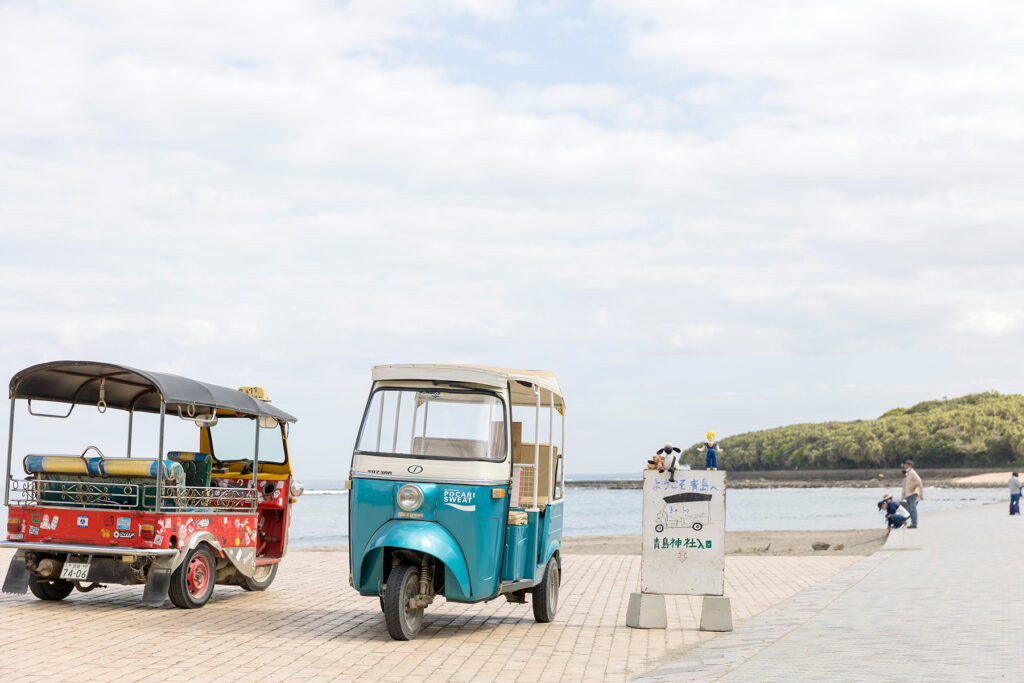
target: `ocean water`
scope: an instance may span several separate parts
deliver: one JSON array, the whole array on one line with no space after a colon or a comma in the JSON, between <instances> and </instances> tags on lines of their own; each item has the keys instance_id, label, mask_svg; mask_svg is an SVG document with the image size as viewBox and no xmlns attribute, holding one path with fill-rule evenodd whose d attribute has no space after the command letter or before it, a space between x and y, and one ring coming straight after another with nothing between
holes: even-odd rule
<instances>
[{"instance_id":1,"label":"ocean water","mask_svg":"<svg viewBox=\"0 0 1024 683\"><path fill-rule=\"evenodd\" d=\"M876 504L886 492L899 496L898 488L775 488L771 489L732 489L727 492L726 529L732 531L855 529L884 528L884 520ZM641 525L641 491L637 489L570 489L566 495L564 532L566 536L583 536L639 534ZM348 498L341 481L316 481L293 507L290 543L295 546L340 545L348 542ZM1005 488L949 489L926 487L924 501L919 504L920 523L926 526L928 514L935 511L994 502L1009 502Z\"/></svg>"}]
</instances>

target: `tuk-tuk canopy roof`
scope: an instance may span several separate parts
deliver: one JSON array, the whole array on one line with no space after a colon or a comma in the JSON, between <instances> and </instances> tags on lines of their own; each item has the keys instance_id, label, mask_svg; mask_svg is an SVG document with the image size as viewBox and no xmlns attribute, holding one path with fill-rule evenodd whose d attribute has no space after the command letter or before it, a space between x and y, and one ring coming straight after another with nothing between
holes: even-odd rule
<instances>
[{"instance_id":1,"label":"tuk-tuk canopy roof","mask_svg":"<svg viewBox=\"0 0 1024 683\"><path fill-rule=\"evenodd\" d=\"M510 387L512 404L517 405L534 405L537 399L531 387L536 386L552 394L556 407L564 411L564 400L558 380L554 373L548 371L515 369L477 365L437 364L390 364L373 366L373 380L394 381L408 380L425 381L444 381L482 385L498 388ZM542 404L547 404L547 397L542 397Z\"/></svg>"},{"instance_id":2,"label":"tuk-tuk canopy roof","mask_svg":"<svg viewBox=\"0 0 1024 683\"><path fill-rule=\"evenodd\" d=\"M197 381L171 374L146 371L120 365L89 361L56 361L28 367L14 375L10 383L10 397L87 405L99 405L101 381L104 391L104 399L108 407L131 410L154 413L160 412L161 397L168 406L168 412L176 412L178 407L216 408L229 410L254 416L268 416L288 422L295 422L296 418L270 404L233 389Z\"/></svg>"}]
</instances>

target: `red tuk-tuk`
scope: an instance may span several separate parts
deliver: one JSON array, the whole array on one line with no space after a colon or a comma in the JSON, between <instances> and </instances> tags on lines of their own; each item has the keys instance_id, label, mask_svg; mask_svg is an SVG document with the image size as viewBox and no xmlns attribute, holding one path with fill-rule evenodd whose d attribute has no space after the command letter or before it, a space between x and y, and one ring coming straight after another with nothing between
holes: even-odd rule
<instances>
[{"instance_id":1,"label":"red tuk-tuk","mask_svg":"<svg viewBox=\"0 0 1024 683\"><path fill-rule=\"evenodd\" d=\"M273 581L287 545L290 506L303 489L292 478L287 442L288 426L296 418L270 404L265 392L257 386L235 390L167 374L90 361L60 361L37 365L18 372L10 382L11 407L4 503L9 506L6 540L0 547L16 548L3 585L4 592L25 594L26 588L42 600L62 600L74 590L89 591L103 583L144 584L143 605L161 606L168 596L178 608L201 608L211 597L215 584L237 585L249 590L265 590ZM123 454L104 453L93 444L69 454L26 454L21 460L25 476L17 479L12 474L14 424L18 399L25 400L30 416L67 419L78 406L95 406L102 414L112 408L128 412L128 438ZM132 451L132 433L136 412L159 415L159 444L144 457ZM167 419L184 421L190 444L165 444ZM39 409L39 401L69 405L66 412Z\"/></svg>"}]
</instances>

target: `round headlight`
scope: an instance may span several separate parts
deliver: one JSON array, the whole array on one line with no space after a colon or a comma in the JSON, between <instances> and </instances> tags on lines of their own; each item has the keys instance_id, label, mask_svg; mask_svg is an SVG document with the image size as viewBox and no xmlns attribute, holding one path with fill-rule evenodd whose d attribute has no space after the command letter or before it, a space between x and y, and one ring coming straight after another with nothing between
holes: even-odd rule
<instances>
[{"instance_id":1,"label":"round headlight","mask_svg":"<svg viewBox=\"0 0 1024 683\"><path fill-rule=\"evenodd\" d=\"M398 506L405 511L413 511L419 508L423 502L423 494L420 488L412 484L408 484L403 486L398 490L397 497Z\"/></svg>"}]
</instances>

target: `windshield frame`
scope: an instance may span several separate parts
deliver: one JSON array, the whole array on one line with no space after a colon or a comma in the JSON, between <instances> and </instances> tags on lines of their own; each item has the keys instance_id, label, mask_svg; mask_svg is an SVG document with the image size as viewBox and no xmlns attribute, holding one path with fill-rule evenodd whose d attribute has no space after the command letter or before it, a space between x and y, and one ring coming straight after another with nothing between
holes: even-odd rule
<instances>
[{"instance_id":1,"label":"windshield frame","mask_svg":"<svg viewBox=\"0 0 1024 683\"><path fill-rule=\"evenodd\" d=\"M284 456L283 462L259 458L259 464L280 465L286 465L290 462L290 458L284 426L280 420L276 420L276 426L272 428L259 427L260 433L260 444L266 438L265 433L278 431L281 442L281 449ZM218 457L216 453L216 440L214 434L215 424L203 427L206 432L211 456L214 463L224 463L224 464L253 462L256 450L255 439L255 430L253 441L253 453L247 458L226 459ZM253 419L258 425L259 417L250 415L237 415L229 417L222 415L218 417L218 422L222 419L238 420Z\"/></svg>"},{"instance_id":2,"label":"windshield frame","mask_svg":"<svg viewBox=\"0 0 1024 683\"><path fill-rule=\"evenodd\" d=\"M353 455L367 455L379 457L411 459L416 460L430 460L464 462L505 463L509 458L509 439L510 417L508 405L504 397L499 391L482 388L453 388L447 385L442 385L432 389L422 387L395 385L373 386L367 399L354 446ZM374 396L378 393L384 391L406 391L421 392L431 390L454 394L471 394L491 396L497 398L501 405L505 432L505 439L503 445L503 454L500 459L490 458L469 458L454 456L450 456L381 452L369 450L362 450L358 448Z\"/></svg>"}]
</instances>

